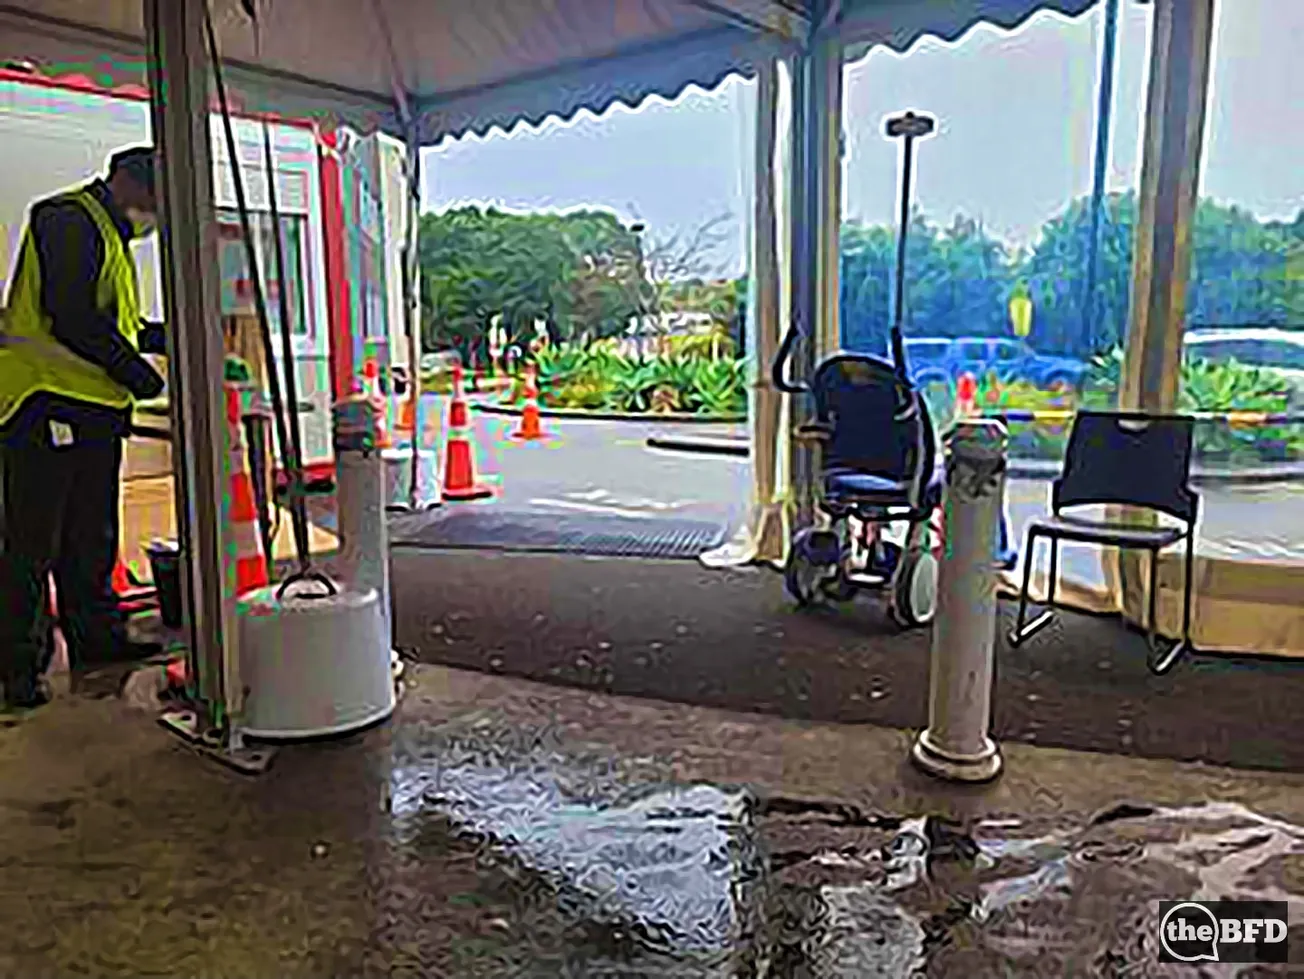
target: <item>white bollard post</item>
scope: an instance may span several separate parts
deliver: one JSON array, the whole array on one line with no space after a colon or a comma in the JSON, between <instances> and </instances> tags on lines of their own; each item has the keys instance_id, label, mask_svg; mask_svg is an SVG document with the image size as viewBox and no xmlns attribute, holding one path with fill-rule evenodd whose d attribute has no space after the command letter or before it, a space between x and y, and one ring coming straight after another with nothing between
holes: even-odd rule
<instances>
[{"instance_id":1,"label":"white bollard post","mask_svg":"<svg viewBox=\"0 0 1304 979\"><path fill-rule=\"evenodd\" d=\"M996 602L995 545L1003 507L1008 433L1001 421L972 419L959 421L945 436L946 483L944 500L946 540L939 575L937 609L932 636L929 725L917 738L911 752L912 761L925 772L943 779L968 782L986 782L998 776L1004 763L998 746L989 736L997 607Z\"/></svg>"},{"instance_id":2,"label":"white bollard post","mask_svg":"<svg viewBox=\"0 0 1304 979\"><path fill-rule=\"evenodd\" d=\"M378 445L381 418L377 405L369 399L349 399L334 406L334 448L336 459L337 532L340 539L340 573L348 587L357 591L376 589L385 626L385 635L392 644L393 637L386 514L387 494L384 456Z\"/></svg>"}]
</instances>

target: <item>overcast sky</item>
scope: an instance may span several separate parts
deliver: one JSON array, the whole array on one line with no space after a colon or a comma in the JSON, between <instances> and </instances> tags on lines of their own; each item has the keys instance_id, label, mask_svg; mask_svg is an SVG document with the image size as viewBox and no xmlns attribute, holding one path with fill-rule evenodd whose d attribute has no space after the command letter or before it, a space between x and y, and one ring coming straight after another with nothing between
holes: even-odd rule
<instances>
[{"instance_id":1,"label":"overcast sky","mask_svg":"<svg viewBox=\"0 0 1304 979\"><path fill-rule=\"evenodd\" d=\"M883 116L907 107L929 111L939 118L939 134L920 147L917 176L918 200L931 217L945 222L958 211L982 218L990 230L1012 241L1026 241L1072 197L1089 192L1101 18L1098 11L1072 21L1040 13L1013 35L980 26L956 45L925 39L905 57L881 50L847 69L844 124L847 138L844 202L848 218L890 222L896 193L897 150L881 136ZM740 265L746 199L741 177L750 139L742 83L730 82L712 94L692 90L674 105L654 101L636 112L617 107L605 116L445 145L426 156L426 207L477 201L524 209L600 205L647 222L653 234L692 228L726 210L739 218L737 243L725 258ZM1292 216L1304 203L1304 74L1298 67L1304 31L1304 0L1221 0L1215 38L1215 63L1202 193L1249 208L1262 217ZM1149 38L1149 8L1123 0L1110 169L1110 190L1136 186Z\"/></svg>"}]
</instances>

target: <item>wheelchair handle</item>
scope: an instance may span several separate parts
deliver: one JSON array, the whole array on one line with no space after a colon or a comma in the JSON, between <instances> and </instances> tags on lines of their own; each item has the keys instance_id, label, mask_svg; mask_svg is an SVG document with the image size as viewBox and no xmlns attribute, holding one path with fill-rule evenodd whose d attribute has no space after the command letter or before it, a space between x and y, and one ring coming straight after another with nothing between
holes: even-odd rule
<instances>
[{"instance_id":1,"label":"wheelchair handle","mask_svg":"<svg viewBox=\"0 0 1304 979\"><path fill-rule=\"evenodd\" d=\"M772 365L772 380L774 385L779 391L792 395L806 394L810 392L810 386L800 382L790 381L787 376L786 367L792 356L793 350L800 334L799 324L795 320L790 326L783 339Z\"/></svg>"},{"instance_id":2,"label":"wheelchair handle","mask_svg":"<svg viewBox=\"0 0 1304 979\"><path fill-rule=\"evenodd\" d=\"M812 422L798 427L795 433L797 438L804 441L819 442L825 442L832 438L835 430L832 424L825 422Z\"/></svg>"},{"instance_id":3,"label":"wheelchair handle","mask_svg":"<svg viewBox=\"0 0 1304 979\"><path fill-rule=\"evenodd\" d=\"M893 414L894 421L901 422L907 422L912 421L918 416L919 408L918 394L912 389L907 389L907 398L906 403Z\"/></svg>"}]
</instances>

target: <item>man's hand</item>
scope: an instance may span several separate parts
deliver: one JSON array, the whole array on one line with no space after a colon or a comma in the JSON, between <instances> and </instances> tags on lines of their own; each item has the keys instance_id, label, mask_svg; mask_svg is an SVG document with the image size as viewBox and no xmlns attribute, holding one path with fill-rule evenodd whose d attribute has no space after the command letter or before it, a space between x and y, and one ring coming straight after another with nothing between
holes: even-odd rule
<instances>
[{"instance_id":1,"label":"man's hand","mask_svg":"<svg viewBox=\"0 0 1304 979\"><path fill-rule=\"evenodd\" d=\"M150 400L158 397L165 388L164 378L142 357L130 362L128 367L124 370L122 379L130 392L138 400Z\"/></svg>"},{"instance_id":2,"label":"man's hand","mask_svg":"<svg viewBox=\"0 0 1304 979\"><path fill-rule=\"evenodd\" d=\"M140 321L140 330L137 336L137 343L139 351L144 354L167 355L166 330L164 323L145 320Z\"/></svg>"}]
</instances>

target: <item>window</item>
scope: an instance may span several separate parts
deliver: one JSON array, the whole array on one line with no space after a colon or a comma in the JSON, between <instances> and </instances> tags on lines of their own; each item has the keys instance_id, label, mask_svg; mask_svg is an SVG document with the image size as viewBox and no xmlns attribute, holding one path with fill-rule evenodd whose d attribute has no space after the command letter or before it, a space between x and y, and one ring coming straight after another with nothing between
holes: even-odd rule
<instances>
[{"instance_id":1,"label":"window","mask_svg":"<svg viewBox=\"0 0 1304 979\"><path fill-rule=\"evenodd\" d=\"M1294 344L1280 340L1250 340L1233 344L1229 355L1244 364L1282 369L1304 369L1304 342Z\"/></svg>"},{"instance_id":2,"label":"window","mask_svg":"<svg viewBox=\"0 0 1304 979\"><path fill-rule=\"evenodd\" d=\"M1282 340L1249 339L1245 340L1225 340L1189 344L1188 349L1189 354L1196 357L1217 362L1233 360L1248 366L1298 370L1304 369L1304 342L1297 344Z\"/></svg>"},{"instance_id":3,"label":"window","mask_svg":"<svg viewBox=\"0 0 1304 979\"><path fill-rule=\"evenodd\" d=\"M1248 340L1244 341L1233 341L1225 346L1225 356L1246 365L1259 366L1266 365L1271 362L1273 352L1271 346L1261 341Z\"/></svg>"},{"instance_id":4,"label":"window","mask_svg":"<svg viewBox=\"0 0 1304 979\"><path fill-rule=\"evenodd\" d=\"M906 354L908 358L919 362L934 363L942 359L950 346L945 341L929 340L912 340L906 342Z\"/></svg>"},{"instance_id":5,"label":"window","mask_svg":"<svg viewBox=\"0 0 1304 979\"><path fill-rule=\"evenodd\" d=\"M981 340L965 340L957 343L957 355L960 360L965 361L985 362L988 358L986 342Z\"/></svg>"},{"instance_id":6,"label":"window","mask_svg":"<svg viewBox=\"0 0 1304 979\"><path fill-rule=\"evenodd\" d=\"M307 270L305 244L306 219L301 215L280 215L283 255L288 277L287 305L292 321L292 334L299 336L309 335L310 329L306 284ZM273 329L279 330L281 305L278 291L276 246L270 213L254 212L249 215L255 239L255 252L262 277L269 321ZM229 209L219 209L218 214L222 236L240 239L242 235L239 212ZM239 274L248 276L247 262L242 257L239 264Z\"/></svg>"},{"instance_id":7,"label":"window","mask_svg":"<svg viewBox=\"0 0 1304 979\"><path fill-rule=\"evenodd\" d=\"M1023 356L1024 352L1019 345L1009 341L996 341L994 344L994 351L995 357L998 361L1007 362L1012 362L1018 360Z\"/></svg>"}]
</instances>

